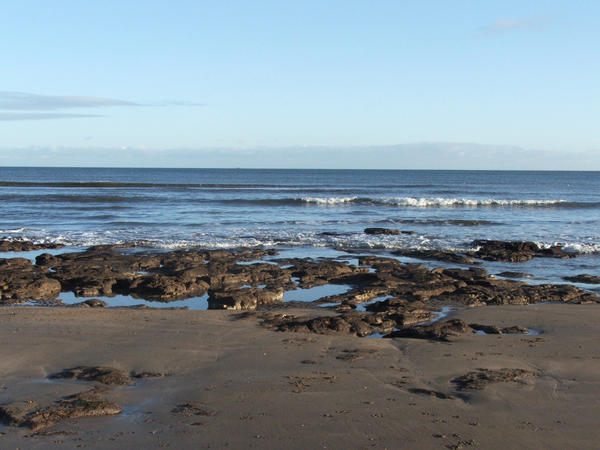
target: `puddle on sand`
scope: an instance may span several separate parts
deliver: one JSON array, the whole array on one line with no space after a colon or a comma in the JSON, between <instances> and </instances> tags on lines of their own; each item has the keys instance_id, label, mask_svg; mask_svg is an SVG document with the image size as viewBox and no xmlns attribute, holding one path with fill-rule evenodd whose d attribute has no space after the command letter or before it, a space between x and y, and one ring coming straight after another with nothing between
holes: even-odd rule
<instances>
[{"instance_id":1,"label":"puddle on sand","mask_svg":"<svg viewBox=\"0 0 600 450\"><path fill-rule=\"evenodd\" d=\"M167 302L151 301L140 299L125 295L117 295L113 297L100 296L88 297L76 297L73 292L61 292L57 300L62 300L64 304L69 305L77 304L90 299L98 299L106 302L108 307L127 307L143 305L152 308L180 308L185 307L196 310L208 310L208 294L198 297L193 297L186 299ZM39 306L40 302L30 301L15 306Z\"/></svg>"},{"instance_id":2,"label":"puddle on sand","mask_svg":"<svg viewBox=\"0 0 600 450\"><path fill-rule=\"evenodd\" d=\"M155 400L151 399L143 402L137 405L133 406L123 406L121 414L112 417L116 419L120 419L122 420L127 419L131 419L142 416L146 416L148 413L141 411L142 408L147 406L155 402Z\"/></svg>"},{"instance_id":3,"label":"puddle on sand","mask_svg":"<svg viewBox=\"0 0 600 450\"><path fill-rule=\"evenodd\" d=\"M522 335L528 335L526 336L533 335L538 335L542 334L542 331L530 328L527 328L527 331ZM489 334L482 330L477 330L476 329L475 334L482 335L487 335ZM503 334L507 334L509 333L505 333Z\"/></svg>"},{"instance_id":4,"label":"puddle on sand","mask_svg":"<svg viewBox=\"0 0 600 450\"><path fill-rule=\"evenodd\" d=\"M422 325L429 325L438 321L448 316L451 311L452 311L452 307L447 306L443 307L442 307L441 311L433 313L437 316L432 319L426 322L419 324Z\"/></svg>"},{"instance_id":5,"label":"puddle on sand","mask_svg":"<svg viewBox=\"0 0 600 450\"><path fill-rule=\"evenodd\" d=\"M373 334L365 336L367 338L381 338L386 335L383 333L373 333Z\"/></svg>"},{"instance_id":6,"label":"puddle on sand","mask_svg":"<svg viewBox=\"0 0 600 450\"><path fill-rule=\"evenodd\" d=\"M295 290L285 292L283 301L286 302L292 301L311 302L327 296L342 294L349 291L352 287L348 285L340 285L329 284L306 289L299 288Z\"/></svg>"}]
</instances>

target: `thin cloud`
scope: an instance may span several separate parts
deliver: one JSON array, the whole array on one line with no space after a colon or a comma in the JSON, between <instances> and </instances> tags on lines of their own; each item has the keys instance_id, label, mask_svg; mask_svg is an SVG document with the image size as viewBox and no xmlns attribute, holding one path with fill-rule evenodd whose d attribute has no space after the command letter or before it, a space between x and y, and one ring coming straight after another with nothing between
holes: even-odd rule
<instances>
[{"instance_id":1,"label":"thin cloud","mask_svg":"<svg viewBox=\"0 0 600 450\"><path fill-rule=\"evenodd\" d=\"M82 118L91 118L104 117L106 116L95 114L79 114L57 113L6 113L0 112L0 121L12 121L35 120L63 119Z\"/></svg>"},{"instance_id":2,"label":"thin cloud","mask_svg":"<svg viewBox=\"0 0 600 450\"><path fill-rule=\"evenodd\" d=\"M92 108L116 106L142 106L134 102L109 98L105 98L88 96L65 96L43 95L30 93L9 91L0 91L0 110L25 111L48 111L73 108Z\"/></svg>"},{"instance_id":3,"label":"thin cloud","mask_svg":"<svg viewBox=\"0 0 600 450\"><path fill-rule=\"evenodd\" d=\"M206 104L194 102L187 101L173 100L163 100L156 103L146 104L143 106L156 106L160 107L171 106L189 106L193 107L202 106L206 106Z\"/></svg>"},{"instance_id":4,"label":"thin cloud","mask_svg":"<svg viewBox=\"0 0 600 450\"><path fill-rule=\"evenodd\" d=\"M186 101L174 100L165 100L155 103L140 103L119 99L88 96L67 96L45 95L13 91L0 91L0 121L41 120L54 119L87 118L105 117L105 115L77 113L45 112L73 109L80 109L114 107L157 107L180 106L204 106L203 104Z\"/></svg>"},{"instance_id":5,"label":"thin cloud","mask_svg":"<svg viewBox=\"0 0 600 450\"><path fill-rule=\"evenodd\" d=\"M550 18L549 16L539 16L541 17L525 18L520 19L514 18L501 18L486 26L480 28L479 32L484 35L490 35L504 33L517 30L534 28L547 22Z\"/></svg>"}]
</instances>

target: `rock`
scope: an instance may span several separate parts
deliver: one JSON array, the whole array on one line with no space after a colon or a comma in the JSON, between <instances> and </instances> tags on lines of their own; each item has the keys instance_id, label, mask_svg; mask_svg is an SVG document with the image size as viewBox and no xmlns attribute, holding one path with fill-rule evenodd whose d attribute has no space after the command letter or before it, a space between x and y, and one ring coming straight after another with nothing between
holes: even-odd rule
<instances>
[{"instance_id":1,"label":"rock","mask_svg":"<svg viewBox=\"0 0 600 450\"><path fill-rule=\"evenodd\" d=\"M142 379L153 378L162 378L166 376L165 373L159 372L146 371L142 372L132 372L131 375L132 378Z\"/></svg>"},{"instance_id":2,"label":"rock","mask_svg":"<svg viewBox=\"0 0 600 450\"><path fill-rule=\"evenodd\" d=\"M502 382L515 382L524 378L536 376L539 374L534 371L523 369L501 368L503 369L480 369L482 368L469 372L462 376L453 379L450 381L457 385L457 390L480 390L485 388L488 384Z\"/></svg>"},{"instance_id":3,"label":"rock","mask_svg":"<svg viewBox=\"0 0 600 450\"><path fill-rule=\"evenodd\" d=\"M384 338L409 338L424 339L444 341L450 341L450 338L458 336L467 332L471 332L473 330L460 319L452 319L450 320L436 322L430 325L422 326L413 326L394 331L384 336Z\"/></svg>"},{"instance_id":4,"label":"rock","mask_svg":"<svg viewBox=\"0 0 600 450\"><path fill-rule=\"evenodd\" d=\"M481 264L473 259L473 258L459 254L445 251L433 250L395 250L392 254L413 258L415 259L441 261L468 265L477 264Z\"/></svg>"},{"instance_id":5,"label":"rock","mask_svg":"<svg viewBox=\"0 0 600 450\"><path fill-rule=\"evenodd\" d=\"M47 277L45 273L32 266L29 260L22 258L14 258L12 259L0 259L0 303L18 303L31 300L52 300L56 298L61 290L61 284L57 281Z\"/></svg>"},{"instance_id":6,"label":"rock","mask_svg":"<svg viewBox=\"0 0 600 450\"><path fill-rule=\"evenodd\" d=\"M500 273L496 275L502 277L507 278L532 278L532 275L527 273L519 272L505 271Z\"/></svg>"},{"instance_id":7,"label":"rock","mask_svg":"<svg viewBox=\"0 0 600 450\"><path fill-rule=\"evenodd\" d=\"M415 394L430 396L440 399L453 399L456 398L450 395L449 395L442 392L424 388L410 388L409 387L408 392Z\"/></svg>"},{"instance_id":8,"label":"rock","mask_svg":"<svg viewBox=\"0 0 600 450\"><path fill-rule=\"evenodd\" d=\"M527 328L520 326L515 325L515 326L506 327L502 328L502 333L507 334L526 334L530 331Z\"/></svg>"},{"instance_id":9,"label":"rock","mask_svg":"<svg viewBox=\"0 0 600 450\"><path fill-rule=\"evenodd\" d=\"M77 305L85 305L89 307L95 308L106 307L107 303L104 301L97 299L89 299L87 300L82 302Z\"/></svg>"},{"instance_id":10,"label":"rock","mask_svg":"<svg viewBox=\"0 0 600 450\"><path fill-rule=\"evenodd\" d=\"M213 416L217 413L209 409L198 403L190 402L178 405L170 411L173 413L187 417L192 416Z\"/></svg>"},{"instance_id":11,"label":"rock","mask_svg":"<svg viewBox=\"0 0 600 450\"><path fill-rule=\"evenodd\" d=\"M280 314L270 317L264 318L263 325L273 328L279 331L325 334L351 334L359 336L367 336L374 333L387 332L391 331L396 325L393 321L380 316L374 316L369 314L353 312L335 316L329 316L306 318L298 318L284 314Z\"/></svg>"},{"instance_id":12,"label":"rock","mask_svg":"<svg viewBox=\"0 0 600 450\"><path fill-rule=\"evenodd\" d=\"M22 401L1 405L0 406L0 422L10 426L19 426L25 422L28 413L38 408L38 402L31 400L27 401Z\"/></svg>"},{"instance_id":13,"label":"rock","mask_svg":"<svg viewBox=\"0 0 600 450\"><path fill-rule=\"evenodd\" d=\"M535 257L573 258L578 254L564 251L560 246L554 246L547 248L540 248L535 242L509 241L487 240L476 240L472 244L479 247L477 251L471 253L471 255L484 260L493 261L522 262L530 260Z\"/></svg>"},{"instance_id":14,"label":"rock","mask_svg":"<svg viewBox=\"0 0 600 450\"><path fill-rule=\"evenodd\" d=\"M481 331L486 334L502 334L503 330L499 327L494 325L485 325L473 323L468 325L475 331Z\"/></svg>"},{"instance_id":15,"label":"rock","mask_svg":"<svg viewBox=\"0 0 600 450\"><path fill-rule=\"evenodd\" d=\"M149 276L141 277L132 282L129 288L129 293L145 299L157 301L170 301L188 298L197 296L201 296L206 293L210 286L206 279L198 277L194 279L186 278L185 275L179 276L168 276L160 274L154 274Z\"/></svg>"},{"instance_id":16,"label":"rock","mask_svg":"<svg viewBox=\"0 0 600 450\"><path fill-rule=\"evenodd\" d=\"M117 404L107 401L99 396L100 391L96 389L65 397L52 405L44 408L38 408L36 402L21 402L0 406L0 418L6 423L12 426L16 426L27 427L34 431L46 428L66 419L72 419L81 417L102 416L119 414L123 411Z\"/></svg>"},{"instance_id":17,"label":"rock","mask_svg":"<svg viewBox=\"0 0 600 450\"><path fill-rule=\"evenodd\" d=\"M401 231L392 229L382 228L373 227L369 228L364 228L364 233L370 235L398 235L402 234Z\"/></svg>"},{"instance_id":18,"label":"rock","mask_svg":"<svg viewBox=\"0 0 600 450\"><path fill-rule=\"evenodd\" d=\"M17 252L37 250L44 249L57 249L65 246L61 244L46 243L38 244L33 243L29 241L17 240L0 240L0 252Z\"/></svg>"},{"instance_id":19,"label":"rock","mask_svg":"<svg viewBox=\"0 0 600 450\"><path fill-rule=\"evenodd\" d=\"M572 282L590 284L600 284L600 276L596 276L588 274L579 274L581 275L573 276L569 276L563 277L564 280Z\"/></svg>"},{"instance_id":20,"label":"rock","mask_svg":"<svg viewBox=\"0 0 600 450\"><path fill-rule=\"evenodd\" d=\"M75 379L87 381L95 381L107 385L129 385L133 383L129 375L125 372L119 369L102 366L79 366L73 368L67 369L55 374L50 375L48 378L53 379Z\"/></svg>"},{"instance_id":21,"label":"rock","mask_svg":"<svg viewBox=\"0 0 600 450\"><path fill-rule=\"evenodd\" d=\"M266 288L262 289L258 288L244 288L244 289L221 291L210 291L208 301L209 309L221 309L242 310L255 309L260 306L272 304L283 300L284 292L283 288L276 288L272 289Z\"/></svg>"}]
</instances>

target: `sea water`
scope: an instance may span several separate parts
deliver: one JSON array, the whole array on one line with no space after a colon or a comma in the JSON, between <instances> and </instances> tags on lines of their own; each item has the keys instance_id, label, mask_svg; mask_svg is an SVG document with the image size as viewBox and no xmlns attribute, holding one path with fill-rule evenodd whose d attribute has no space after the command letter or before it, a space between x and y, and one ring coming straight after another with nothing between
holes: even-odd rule
<instances>
[{"instance_id":1,"label":"sea water","mask_svg":"<svg viewBox=\"0 0 600 450\"><path fill-rule=\"evenodd\" d=\"M533 273L532 282L560 282L562 276L583 273L599 274L600 261L600 172L490 171L332 170L186 169L30 168L0 168L0 238L64 244L72 248L140 241L147 247L159 249L263 247L283 249L285 256L338 257L346 252L386 254L395 249L438 249L454 251L473 251L475 239L530 240L545 246L560 244L566 249L583 253L581 258L562 260L536 259L527 263L485 263L492 273L508 270ZM386 227L412 232L394 236L374 236L363 233L365 227Z\"/></svg>"}]
</instances>

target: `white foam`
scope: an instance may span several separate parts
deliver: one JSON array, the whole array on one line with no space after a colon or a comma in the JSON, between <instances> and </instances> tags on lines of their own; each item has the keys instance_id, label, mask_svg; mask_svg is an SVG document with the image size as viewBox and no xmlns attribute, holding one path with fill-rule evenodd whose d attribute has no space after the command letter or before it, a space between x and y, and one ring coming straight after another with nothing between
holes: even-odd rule
<instances>
[{"instance_id":1,"label":"white foam","mask_svg":"<svg viewBox=\"0 0 600 450\"><path fill-rule=\"evenodd\" d=\"M359 197L325 197L327 198L321 197L304 197L300 200L307 203L314 203L322 205L331 205L349 203L356 201Z\"/></svg>"},{"instance_id":2,"label":"white foam","mask_svg":"<svg viewBox=\"0 0 600 450\"><path fill-rule=\"evenodd\" d=\"M400 197L396 198L383 198L375 200L388 205L429 208L427 207L503 207L526 206L546 206L564 203L566 200L546 200L528 199L524 200L502 199L480 199L458 198L432 197Z\"/></svg>"}]
</instances>

